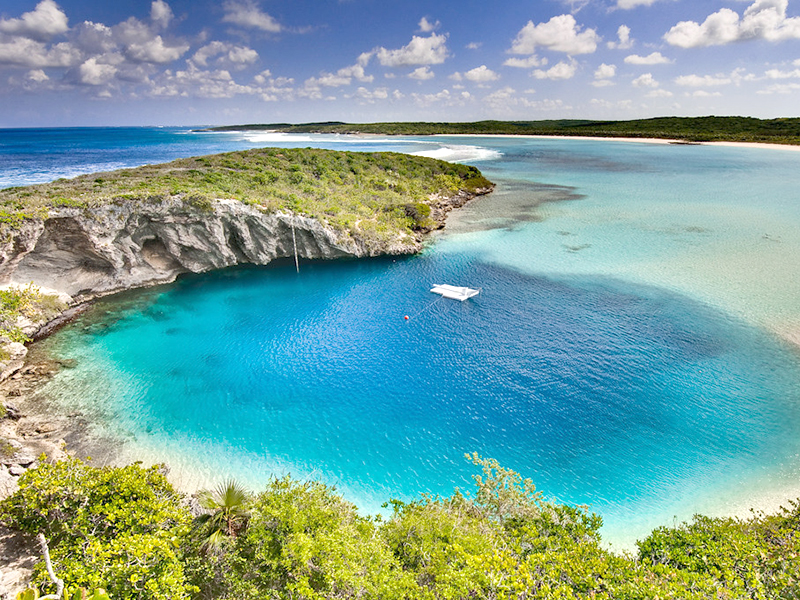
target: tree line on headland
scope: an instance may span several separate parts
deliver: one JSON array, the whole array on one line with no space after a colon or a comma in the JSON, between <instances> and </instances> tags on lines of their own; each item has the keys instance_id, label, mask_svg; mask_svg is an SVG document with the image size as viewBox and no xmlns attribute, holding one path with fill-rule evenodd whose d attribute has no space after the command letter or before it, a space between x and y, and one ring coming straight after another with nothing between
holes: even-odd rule
<instances>
[{"instance_id":1,"label":"tree line on headland","mask_svg":"<svg viewBox=\"0 0 800 600\"><path fill-rule=\"evenodd\" d=\"M162 468L136 465L98 468L74 458L58 462L43 461L20 478L20 490L0 504L0 519L5 525L30 534L43 533L50 545L53 568L76 599L81 588L93 590L96 598L129 599L427 599L464 599L601 598L760 599L800 597L800 504L793 502L773 516L755 513L748 519L695 517L692 522L657 528L637 544L636 554L610 552L601 545L601 517L584 508L547 500L531 481L489 459L474 455L466 457L482 470L470 492L457 490L449 497L425 495L411 502L389 500L390 516L363 516L331 486L317 482L275 477L255 496L230 480L189 500L172 489ZM33 584L52 594L51 577L40 563Z\"/></svg>"},{"instance_id":2,"label":"tree line on headland","mask_svg":"<svg viewBox=\"0 0 800 600\"><path fill-rule=\"evenodd\" d=\"M475 167L418 156L389 152L347 152L308 148L263 148L181 159L166 163L85 175L43 184L0 189L0 231L16 228L26 219L46 218L50 210L61 208L88 209L102 205L153 204L174 199L196 209L212 211L215 199L235 199L265 212L288 211L315 218L339 230L370 227L376 234L418 230L434 225L426 219L420 204L430 204L432 195L445 195L494 187Z\"/></svg>"},{"instance_id":3,"label":"tree line on headland","mask_svg":"<svg viewBox=\"0 0 800 600\"><path fill-rule=\"evenodd\" d=\"M479 135L542 135L671 139L692 142L722 141L760 143L800 144L800 118L761 119L749 117L725 116L706 116L702 117L662 117L636 120L616 121L581 120L497 121L493 120L457 123L437 122L406 122L354 124L335 122L296 124L282 123L237 125L209 128L214 131L231 131L256 130L292 133L318 133L404 135L466 134Z\"/></svg>"}]
</instances>

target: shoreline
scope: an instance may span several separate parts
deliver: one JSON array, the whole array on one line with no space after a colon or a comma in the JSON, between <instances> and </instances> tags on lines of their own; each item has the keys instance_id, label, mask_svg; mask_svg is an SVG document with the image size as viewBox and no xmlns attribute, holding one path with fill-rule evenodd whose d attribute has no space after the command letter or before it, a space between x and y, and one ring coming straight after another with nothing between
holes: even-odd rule
<instances>
[{"instance_id":1,"label":"shoreline","mask_svg":"<svg viewBox=\"0 0 800 600\"><path fill-rule=\"evenodd\" d=\"M800 145L763 142L717 141L694 141L678 138L630 137L602 136L535 134L499 134L443 133L423 135L405 134L384 134L365 132L334 133L328 132L290 132L273 129L273 130L240 129L227 131L201 130L192 130L204 133L252 133L292 135L320 135L343 136L366 138L381 138L404 137L408 138L431 137L445 137L523 139L547 139L560 140L569 139L589 141L607 141L664 145L701 146L712 146L746 148L765 148L800 152Z\"/></svg>"},{"instance_id":2,"label":"shoreline","mask_svg":"<svg viewBox=\"0 0 800 600\"><path fill-rule=\"evenodd\" d=\"M647 138L625 137L583 136L559 135L511 134L436 134L428 137L459 137L472 138L481 137L515 139L519 138L524 139L580 140L587 141L607 141L664 145L701 146L712 146L759 149L773 149L800 152L800 145L784 144L775 144L763 142L708 141L696 142L673 138ZM410 137L423 137L421 136L406 136Z\"/></svg>"}]
</instances>

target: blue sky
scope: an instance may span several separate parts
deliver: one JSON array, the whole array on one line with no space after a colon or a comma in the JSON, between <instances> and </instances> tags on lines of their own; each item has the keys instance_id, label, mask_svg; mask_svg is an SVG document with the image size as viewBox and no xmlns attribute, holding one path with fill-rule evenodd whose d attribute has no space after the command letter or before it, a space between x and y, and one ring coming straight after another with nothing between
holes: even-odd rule
<instances>
[{"instance_id":1,"label":"blue sky","mask_svg":"<svg viewBox=\"0 0 800 600\"><path fill-rule=\"evenodd\" d=\"M188 125L339 120L343 121L524 119L577 118L622 119L669 115L741 115L762 117L797 116L800 97L800 0L556 0L522 1L450 0L135 0L3 0L0 10L0 127L102 125Z\"/></svg>"}]
</instances>

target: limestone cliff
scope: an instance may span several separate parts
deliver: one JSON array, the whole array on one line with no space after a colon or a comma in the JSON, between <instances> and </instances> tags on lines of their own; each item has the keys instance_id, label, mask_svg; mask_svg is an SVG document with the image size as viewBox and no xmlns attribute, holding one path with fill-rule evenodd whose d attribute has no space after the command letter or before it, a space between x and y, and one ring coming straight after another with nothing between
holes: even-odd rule
<instances>
[{"instance_id":1,"label":"limestone cliff","mask_svg":"<svg viewBox=\"0 0 800 600\"><path fill-rule=\"evenodd\" d=\"M47 218L26 220L20 227L8 230L0 250L0 284L33 284L68 294L75 301L137 287L173 281L180 273L198 273L240 264L265 265L278 258L294 256L293 228L298 256L303 259L326 259L415 253L421 248L421 234L395 233L389 239L366 232L336 230L315 219L279 211L270 213L235 200L217 200L207 209L173 198L154 203L136 202L104 205L92 208L52 208ZM447 211L464 203L476 194L461 193L448 197L433 197L431 204L435 224L441 227Z\"/></svg>"}]
</instances>

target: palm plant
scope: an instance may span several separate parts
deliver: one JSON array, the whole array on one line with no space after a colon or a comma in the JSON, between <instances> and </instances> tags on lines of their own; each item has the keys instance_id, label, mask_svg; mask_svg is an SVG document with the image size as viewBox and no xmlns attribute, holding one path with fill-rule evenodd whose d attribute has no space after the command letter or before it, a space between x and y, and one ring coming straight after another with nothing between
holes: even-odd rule
<instances>
[{"instance_id":1,"label":"palm plant","mask_svg":"<svg viewBox=\"0 0 800 600\"><path fill-rule=\"evenodd\" d=\"M234 480L230 479L219 485L213 490L204 490L198 493L198 499L201 506L209 512L198 517L195 522L198 528L203 531L205 538L201 547L205 550L213 550L218 549L224 544L226 539L235 539L246 526L249 518L248 506L250 499L248 492Z\"/></svg>"}]
</instances>

